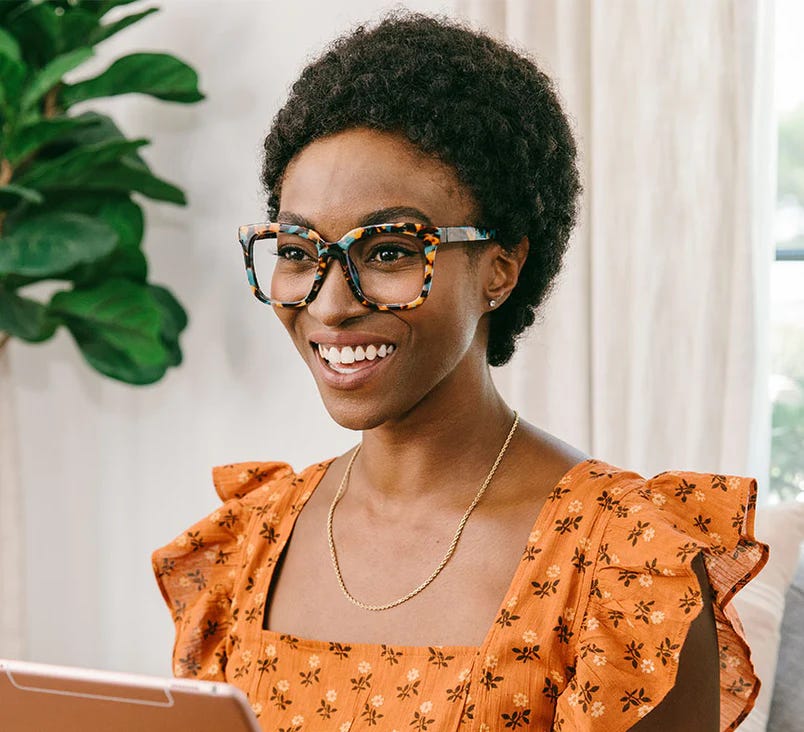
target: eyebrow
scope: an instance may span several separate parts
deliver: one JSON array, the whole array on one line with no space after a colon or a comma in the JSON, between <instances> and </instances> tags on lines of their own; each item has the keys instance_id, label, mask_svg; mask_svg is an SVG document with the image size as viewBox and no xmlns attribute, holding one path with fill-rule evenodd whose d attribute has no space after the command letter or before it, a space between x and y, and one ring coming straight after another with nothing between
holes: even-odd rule
<instances>
[{"instance_id":1,"label":"eyebrow","mask_svg":"<svg viewBox=\"0 0 804 732\"><path fill-rule=\"evenodd\" d=\"M367 226L384 223L407 222L412 218L429 225L433 225L431 219L423 212L415 207L405 206L393 206L373 211L365 215L358 221L357 226ZM301 226L315 230L315 226L305 217L290 211L280 211L277 217L277 222Z\"/></svg>"}]
</instances>

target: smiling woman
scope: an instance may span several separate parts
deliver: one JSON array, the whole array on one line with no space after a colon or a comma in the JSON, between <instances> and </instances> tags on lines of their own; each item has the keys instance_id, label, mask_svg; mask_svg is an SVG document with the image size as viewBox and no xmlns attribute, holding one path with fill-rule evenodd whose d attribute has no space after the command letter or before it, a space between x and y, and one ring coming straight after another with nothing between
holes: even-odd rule
<instances>
[{"instance_id":1,"label":"smiling woman","mask_svg":"<svg viewBox=\"0 0 804 732\"><path fill-rule=\"evenodd\" d=\"M296 472L286 463L260 461L217 466L213 480L224 505L153 555L154 571L175 621L174 672L181 676L225 680L245 690L264 730L578 730L735 729L751 708L759 686L730 598L764 566L768 548L752 536L757 484L752 478L674 471L647 478L594 458L521 419L497 393L489 369L510 360L518 336L532 323L561 266L580 194L574 139L551 82L530 60L488 37L453 22L414 14L393 14L371 29L362 27L336 42L304 70L266 138L263 171L270 220L239 228L249 285L257 299L273 308L312 374L330 417L363 436L355 449Z\"/></svg>"}]
</instances>

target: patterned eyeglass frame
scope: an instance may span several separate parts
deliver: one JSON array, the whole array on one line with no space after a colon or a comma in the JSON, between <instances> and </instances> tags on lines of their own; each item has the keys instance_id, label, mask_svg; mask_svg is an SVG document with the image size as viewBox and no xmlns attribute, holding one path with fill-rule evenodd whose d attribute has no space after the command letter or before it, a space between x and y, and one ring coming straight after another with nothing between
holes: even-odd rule
<instances>
[{"instance_id":1,"label":"patterned eyeglass frame","mask_svg":"<svg viewBox=\"0 0 804 732\"><path fill-rule=\"evenodd\" d=\"M265 222L240 226L238 230L239 240L243 250L248 282L255 297L262 302L280 308L301 308L312 302L320 291L329 262L335 258L340 264L342 272L355 298L363 305L374 310L384 311L413 309L424 302L431 288L436 253L440 243L468 242L492 240L496 238L497 230L471 226L438 227L416 223L388 223L358 227L350 231L336 242L327 242L313 229L291 224ZM359 278L348 252L351 245L360 238L377 233L404 233L413 234L425 242L425 263L423 288L418 297L410 302L398 304L377 304L366 298L360 287ZM262 292L256 281L253 257L253 242L267 233L283 233L294 234L315 243L318 256L318 264L311 290L304 299L296 302L283 302L273 301Z\"/></svg>"}]
</instances>

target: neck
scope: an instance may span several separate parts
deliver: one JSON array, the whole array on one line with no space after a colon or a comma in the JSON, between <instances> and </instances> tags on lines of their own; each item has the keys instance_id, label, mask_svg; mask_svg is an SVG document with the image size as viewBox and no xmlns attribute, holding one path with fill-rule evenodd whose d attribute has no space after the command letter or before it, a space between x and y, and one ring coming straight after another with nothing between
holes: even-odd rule
<instances>
[{"instance_id":1,"label":"neck","mask_svg":"<svg viewBox=\"0 0 804 732\"><path fill-rule=\"evenodd\" d=\"M490 470L513 424L513 412L505 403L493 384L488 366L475 370L473 379L464 374L456 374L441 384L413 409L402 417L364 432L360 453L355 460L350 481L350 490L354 497L376 505L413 504L424 498L426 503L463 503L469 494L474 495Z\"/></svg>"}]
</instances>

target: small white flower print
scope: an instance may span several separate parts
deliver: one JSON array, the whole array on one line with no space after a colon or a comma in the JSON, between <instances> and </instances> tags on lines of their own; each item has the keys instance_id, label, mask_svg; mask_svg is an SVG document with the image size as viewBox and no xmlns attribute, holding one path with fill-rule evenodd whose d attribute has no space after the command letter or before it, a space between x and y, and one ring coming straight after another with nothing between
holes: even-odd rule
<instances>
[{"instance_id":1,"label":"small white flower print","mask_svg":"<svg viewBox=\"0 0 804 732\"><path fill-rule=\"evenodd\" d=\"M218 663L211 663L207 670L207 675L212 676L213 676L217 675L220 669Z\"/></svg>"},{"instance_id":2,"label":"small white flower print","mask_svg":"<svg viewBox=\"0 0 804 732\"><path fill-rule=\"evenodd\" d=\"M614 564L619 564L620 560L619 555L615 554L617 553L613 553L611 554L610 555L611 563Z\"/></svg>"},{"instance_id":3,"label":"small white flower print","mask_svg":"<svg viewBox=\"0 0 804 732\"><path fill-rule=\"evenodd\" d=\"M709 536L710 536L710 541L713 546L717 546L721 544L721 536L720 534L716 532L712 532Z\"/></svg>"},{"instance_id":4,"label":"small white flower print","mask_svg":"<svg viewBox=\"0 0 804 732\"><path fill-rule=\"evenodd\" d=\"M727 485L730 490L739 490L741 481L740 478L736 476L731 476L727 481Z\"/></svg>"},{"instance_id":5,"label":"small white flower print","mask_svg":"<svg viewBox=\"0 0 804 732\"><path fill-rule=\"evenodd\" d=\"M652 710L655 707L652 705L642 704L637 711L639 717L642 718Z\"/></svg>"},{"instance_id":6,"label":"small white flower print","mask_svg":"<svg viewBox=\"0 0 804 732\"><path fill-rule=\"evenodd\" d=\"M641 671L644 673L652 673L655 671L655 667L654 663L651 659L642 659L641 664Z\"/></svg>"},{"instance_id":7,"label":"small white flower print","mask_svg":"<svg viewBox=\"0 0 804 732\"><path fill-rule=\"evenodd\" d=\"M588 616L585 621L587 630L592 631L597 630L600 624L599 621L596 617L592 616Z\"/></svg>"},{"instance_id":8,"label":"small white flower print","mask_svg":"<svg viewBox=\"0 0 804 732\"><path fill-rule=\"evenodd\" d=\"M251 558L256 550L256 548L254 544L250 543L246 545L246 554L248 558Z\"/></svg>"},{"instance_id":9,"label":"small white flower print","mask_svg":"<svg viewBox=\"0 0 804 732\"><path fill-rule=\"evenodd\" d=\"M591 717L595 718L599 717L603 715L605 711L605 705L599 701L595 701L592 705L590 711Z\"/></svg>"},{"instance_id":10,"label":"small white flower print","mask_svg":"<svg viewBox=\"0 0 804 732\"><path fill-rule=\"evenodd\" d=\"M518 600L518 596L514 595L507 601L506 605L509 610L511 609L517 604Z\"/></svg>"},{"instance_id":11,"label":"small white flower print","mask_svg":"<svg viewBox=\"0 0 804 732\"><path fill-rule=\"evenodd\" d=\"M648 527L643 533L642 537L644 541L649 542L654 538L655 534L655 529L652 527Z\"/></svg>"},{"instance_id":12,"label":"small white flower print","mask_svg":"<svg viewBox=\"0 0 804 732\"><path fill-rule=\"evenodd\" d=\"M253 600L254 604L259 607L262 607L265 601L265 592L259 592L254 595Z\"/></svg>"},{"instance_id":13,"label":"small white flower print","mask_svg":"<svg viewBox=\"0 0 804 732\"><path fill-rule=\"evenodd\" d=\"M291 720L292 725L297 726L301 726L304 722L304 716L299 714L294 716Z\"/></svg>"},{"instance_id":14,"label":"small white flower print","mask_svg":"<svg viewBox=\"0 0 804 732\"><path fill-rule=\"evenodd\" d=\"M266 657L270 658L276 656L276 649L274 644L266 644L264 651Z\"/></svg>"},{"instance_id":15,"label":"small white flower print","mask_svg":"<svg viewBox=\"0 0 804 732\"><path fill-rule=\"evenodd\" d=\"M648 575L640 575L638 579L640 585L644 587L649 587L653 584L653 580L652 576Z\"/></svg>"},{"instance_id":16,"label":"small white flower print","mask_svg":"<svg viewBox=\"0 0 804 732\"><path fill-rule=\"evenodd\" d=\"M215 552L211 550L207 550L204 554L205 558L208 562L214 562L216 556Z\"/></svg>"},{"instance_id":17,"label":"small white flower print","mask_svg":"<svg viewBox=\"0 0 804 732\"><path fill-rule=\"evenodd\" d=\"M417 680L420 676L420 671L416 668L411 668L407 673L407 679L410 684Z\"/></svg>"},{"instance_id":18,"label":"small white flower print","mask_svg":"<svg viewBox=\"0 0 804 732\"><path fill-rule=\"evenodd\" d=\"M535 631L531 630L528 630L523 633L522 637L525 643L529 645L533 645L537 641L538 637Z\"/></svg>"},{"instance_id":19,"label":"small white flower print","mask_svg":"<svg viewBox=\"0 0 804 732\"><path fill-rule=\"evenodd\" d=\"M655 610L650 615L651 622L654 624L659 624L663 622L665 618L665 615L663 611Z\"/></svg>"},{"instance_id":20,"label":"small white flower print","mask_svg":"<svg viewBox=\"0 0 804 732\"><path fill-rule=\"evenodd\" d=\"M371 704L375 707L381 707L384 702L384 697L378 693L371 698Z\"/></svg>"},{"instance_id":21,"label":"small white flower print","mask_svg":"<svg viewBox=\"0 0 804 732\"><path fill-rule=\"evenodd\" d=\"M366 661L361 661L358 665L358 671L362 674L367 674L371 671L372 667L370 663Z\"/></svg>"},{"instance_id":22,"label":"small white flower print","mask_svg":"<svg viewBox=\"0 0 804 732\"><path fill-rule=\"evenodd\" d=\"M256 716L260 716L263 710L263 705L258 702L251 705L252 709L254 712Z\"/></svg>"},{"instance_id":23,"label":"small white flower print","mask_svg":"<svg viewBox=\"0 0 804 732\"><path fill-rule=\"evenodd\" d=\"M568 621L572 621L575 616L575 608L571 607L565 607L564 612L564 619Z\"/></svg>"},{"instance_id":24,"label":"small white flower print","mask_svg":"<svg viewBox=\"0 0 804 732\"><path fill-rule=\"evenodd\" d=\"M706 500L706 496L704 492L700 490L696 490L694 494L696 499L700 502Z\"/></svg>"},{"instance_id":25,"label":"small white flower print","mask_svg":"<svg viewBox=\"0 0 804 732\"><path fill-rule=\"evenodd\" d=\"M560 575L561 567L557 564L553 564L548 567L546 571L546 576L551 580L556 579Z\"/></svg>"},{"instance_id":26,"label":"small white flower print","mask_svg":"<svg viewBox=\"0 0 804 732\"><path fill-rule=\"evenodd\" d=\"M419 710L422 714L429 714L433 707L432 701L425 701L420 705Z\"/></svg>"},{"instance_id":27,"label":"small white flower print","mask_svg":"<svg viewBox=\"0 0 804 732\"><path fill-rule=\"evenodd\" d=\"M628 510L632 514L640 512L642 509L642 505L640 504L637 504L630 506Z\"/></svg>"},{"instance_id":28,"label":"small white flower print","mask_svg":"<svg viewBox=\"0 0 804 732\"><path fill-rule=\"evenodd\" d=\"M497 656L492 654L488 654L485 659L484 668L489 669L494 669L497 665L499 660Z\"/></svg>"},{"instance_id":29,"label":"small white flower print","mask_svg":"<svg viewBox=\"0 0 804 732\"><path fill-rule=\"evenodd\" d=\"M528 704L528 696L523 693L515 693L513 697L513 705L516 707L526 707Z\"/></svg>"},{"instance_id":30,"label":"small white flower print","mask_svg":"<svg viewBox=\"0 0 804 732\"><path fill-rule=\"evenodd\" d=\"M592 541L587 537L580 537L578 540L578 545L582 550L587 551L592 548Z\"/></svg>"},{"instance_id":31,"label":"small white flower print","mask_svg":"<svg viewBox=\"0 0 804 732\"><path fill-rule=\"evenodd\" d=\"M334 703L337 699L337 693L335 689L330 689L326 692L325 697L326 701L330 703Z\"/></svg>"},{"instance_id":32,"label":"small white flower print","mask_svg":"<svg viewBox=\"0 0 804 732\"><path fill-rule=\"evenodd\" d=\"M313 654L308 657L308 663L311 669L319 668L320 664L320 659L318 655Z\"/></svg>"},{"instance_id":33,"label":"small white flower print","mask_svg":"<svg viewBox=\"0 0 804 732\"><path fill-rule=\"evenodd\" d=\"M581 501L576 499L572 501L569 505L567 509L568 513L578 513L583 510L583 505Z\"/></svg>"},{"instance_id":34,"label":"small white flower print","mask_svg":"<svg viewBox=\"0 0 804 732\"><path fill-rule=\"evenodd\" d=\"M611 592L606 590L602 592L602 598L605 599L609 599L612 597L612 593Z\"/></svg>"},{"instance_id":35,"label":"small white flower print","mask_svg":"<svg viewBox=\"0 0 804 732\"><path fill-rule=\"evenodd\" d=\"M664 505L667 501L667 497L664 495L659 493L655 493L652 498L652 502L656 505L660 507Z\"/></svg>"},{"instance_id":36,"label":"small white flower print","mask_svg":"<svg viewBox=\"0 0 804 732\"><path fill-rule=\"evenodd\" d=\"M621 486L613 486L610 490L611 494L616 496L617 495L621 494L623 489Z\"/></svg>"},{"instance_id":37,"label":"small white flower print","mask_svg":"<svg viewBox=\"0 0 804 732\"><path fill-rule=\"evenodd\" d=\"M563 675L559 672L555 670L551 670L550 675L554 682L560 685L564 683L564 679Z\"/></svg>"},{"instance_id":38,"label":"small white flower print","mask_svg":"<svg viewBox=\"0 0 804 732\"><path fill-rule=\"evenodd\" d=\"M290 685L288 680L282 679L277 682L276 686L279 691L284 692L288 691Z\"/></svg>"},{"instance_id":39,"label":"small white flower print","mask_svg":"<svg viewBox=\"0 0 804 732\"><path fill-rule=\"evenodd\" d=\"M580 696L578 691L575 691L569 695L568 699L568 703L573 707L577 706L579 703L579 696Z\"/></svg>"},{"instance_id":40,"label":"small white flower print","mask_svg":"<svg viewBox=\"0 0 804 732\"><path fill-rule=\"evenodd\" d=\"M463 668L458 677L459 682L463 683L467 679L469 678L470 674L470 669L468 668Z\"/></svg>"},{"instance_id":41,"label":"small white flower print","mask_svg":"<svg viewBox=\"0 0 804 732\"><path fill-rule=\"evenodd\" d=\"M238 472L237 479L240 484L247 482L249 478L249 472L244 470L239 473Z\"/></svg>"},{"instance_id":42,"label":"small white flower print","mask_svg":"<svg viewBox=\"0 0 804 732\"><path fill-rule=\"evenodd\" d=\"M351 727L351 721L346 721L340 725L339 732L349 732L349 731Z\"/></svg>"},{"instance_id":43,"label":"small white flower print","mask_svg":"<svg viewBox=\"0 0 804 732\"><path fill-rule=\"evenodd\" d=\"M253 655L251 649L247 649L242 652L241 656L244 663L250 663L252 659Z\"/></svg>"},{"instance_id":44,"label":"small white flower print","mask_svg":"<svg viewBox=\"0 0 804 732\"><path fill-rule=\"evenodd\" d=\"M595 654L592 658L593 663L597 666L601 667L606 665L607 661L607 657L605 655Z\"/></svg>"},{"instance_id":45,"label":"small white flower print","mask_svg":"<svg viewBox=\"0 0 804 732\"><path fill-rule=\"evenodd\" d=\"M538 542L542 534L541 530L538 529L531 532L529 536L529 543L534 543Z\"/></svg>"}]
</instances>

